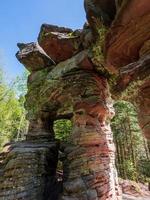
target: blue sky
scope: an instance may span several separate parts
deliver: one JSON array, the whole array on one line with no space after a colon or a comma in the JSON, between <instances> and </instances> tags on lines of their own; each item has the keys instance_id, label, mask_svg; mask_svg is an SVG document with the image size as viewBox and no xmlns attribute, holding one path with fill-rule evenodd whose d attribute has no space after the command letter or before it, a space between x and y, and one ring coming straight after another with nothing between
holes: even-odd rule
<instances>
[{"instance_id":1,"label":"blue sky","mask_svg":"<svg viewBox=\"0 0 150 200\"><path fill-rule=\"evenodd\" d=\"M22 74L24 67L16 60L15 54L18 50L17 45L16 47L17 42L29 42L36 41L40 28L41 24L44 23L52 24L56 25L69 27L74 29L82 27L85 21L85 13L83 7L83 0L1 0L0 5L0 64L4 69L5 72L9 78L13 78L17 75Z\"/></svg>"}]
</instances>

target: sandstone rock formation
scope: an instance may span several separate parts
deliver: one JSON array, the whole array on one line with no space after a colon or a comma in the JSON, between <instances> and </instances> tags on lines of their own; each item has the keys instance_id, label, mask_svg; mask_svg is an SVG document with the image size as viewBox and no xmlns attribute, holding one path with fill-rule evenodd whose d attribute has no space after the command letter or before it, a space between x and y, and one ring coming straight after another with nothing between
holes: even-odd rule
<instances>
[{"instance_id":1,"label":"sandstone rock formation","mask_svg":"<svg viewBox=\"0 0 150 200\"><path fill-rule=\"evenodd\" d=\"M148 190L148 186L141 183L139 183L132 181L128 180L124 180L120 179L119 182L121 189L122 187L123 195L123 200L149 200L150 195L150 191Z\"/></svg>"},{"instance_id":2,"label":"sandstone rock formation","mask_svg":"<svg viewBox=\"0 0 150 200\"><path fill-rule=\"evenodd\" d=\"M11 199L15 200L20 199L36 200L47 199L48 195L53 199L57 199L57 193L53 193L53 188L57 188L61 190L60 186L56 179L56 169L58 157L58 144L55 142L46 141L42 140L38 140L34 141L26 142L28 141L14 143L6 145L0 162L1 166L0 189L0 199L2 200Z\"/></svg>"},{"instance_id":3,"label":"sandstone rock formation","mask_svg":"<svg viewBox=\"0 0 150 200\"><path fill-rule=\"evenodd\" d=\"M96 20L93 21L93 11L88 12L91 8L85 5L89 22L88 28L82 30L72 31L71 29L43 24L38 37L38 43L18 44L20 50L17 54L18 60L31 72L28 78L28 91L25 105L27 112L27 118L30 124L28 133L25 141L13 144L7 145L7 152L2 154L2 159L0 166L0 198L7 200L52 200L56 199L67 200L117 200L121 199L121 195L119 187L115 165L115 151L110 124L110 120L114 116L113 103L111 93L115 100L120 98L127 99L136 104L139 111L139 120L146 137L150 139L149 128L150 117L149 108L150 103L149 90L150 92L149 77L150 72L149 63L149 39L150 5L148 0L126 0L122 1L118 1L118 7L114 10L113 17L110 18L109 25L104 23L106 15L111 16L107 13L109 6L109 1L105 1L105 5L100 14L96 15ZM70 119L73 123L73 129L67 144L60 148L53 129L53 122L58 119ZM56 170L59 150L63 151L65 155L64 163L63 190L61 190L61 184L56 181ZM95 9L98 1L89 0L88 5Z\"/></svg>"},{"instance_id":4,"label":"sandstone rock formation","mask_svg":"<svg viewBox=\"0 0 150 200\"><path fill-rule=\"evenodd\" d=\"M114 88L112 89L112 93L116 96L121 95L123 99L129 100L136 105L139 112L139 118L141 127L147 139L150 139L150 116L149 112L150 102L150 94L149 96L150 88L149 82L150 78L150 36L149 32L150 26L150 5L148 0L140 0L137 2L134 0L130 1L124 0L124 4L119 11L115 19L111 28L106 36L105 45L105 50L106 68L117 77L116 80L117 84L114 84ZM141 121L141 115L143 119Z\"/></svg>"}]
</instances>

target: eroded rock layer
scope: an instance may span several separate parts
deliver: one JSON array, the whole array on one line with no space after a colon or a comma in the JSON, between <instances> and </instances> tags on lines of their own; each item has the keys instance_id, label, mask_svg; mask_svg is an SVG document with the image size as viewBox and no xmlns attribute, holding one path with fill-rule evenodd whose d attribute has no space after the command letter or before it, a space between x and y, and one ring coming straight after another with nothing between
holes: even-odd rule
<instances>
[{"instance_id":1,"label":"eroded rock layer","mask_svg":"<svg viewBox=\"0 0 150 200\"><path fill-rule=\"evenodd\" d=\"M44 140L33 141L27 142L27 141L6 145L4 150L3 157L1 163L2 167L1 167L0 190L0 200L18 200L22 199L31 200L37 200L48 199L48 195L53 199L57 199L57 195L59 192L60 187L56 179L56 170L58 155L58 146L56 142L51 142ZM56 191L54 194L54 189Z\"/></svg>"},{"instance_id":2,"label":"eroded rock layer","mask_svg":"<svg viewBox=\"0 0 150 200\"><path fill-rule=\"evenodd\" d=\"M66 155L66 159L64 162L64 172L63 195L59 198L66 200L70 198L75 199L88 199L92 200L101 199L121 199L118 187L117 176L114 161L115 150L109 123L114 114L111 98L107 81L104 77L98 75L92 71L94 67L88 56L87 51L83 51L72 58L58 64L51 70L44 69L30 75L28 83L29 89L26 98L26 107L28 111L28 118L30 121L30 126L27 138L30 139L42 137L53 138L53 133L51 127L51 121L62 118L67 118L72 120L74 125L71 136L68 140L69 146L64 148L64 152Z\"/></svg>"},{"instance_id":3,"label":"eroded rock layer","mask_svg":"<svg viewBox=\"0 0 150 200\"><path fill-rule=\"evenodd\" d=\"M117 73L118 69L130 63L137 61L139 58L139 54L140 50L146 41L147 42L150 38L149 30L150 28L150 5L148 0L138 0L140 1L133 0L129 1L127 0L123 0L127 2L121 9L116 18L110 30L107 35L106 40L106 47L105 47L107 67L110 71Z\"/></svg>"},{"instance_id":4,"label":"eroded rock layer","mask_svg":"<svg viewBox=\"0 0 150 200\"><path fill-rule=\"evenodd\" d=\"M113 141L112 134L109 123L110 118L113 116L114 112L112 108L112 102L109 95L106 80L95 76L96 85L100 95L93 95L93 90L90 96L90 92L88 98L84 98L80 101L76 103L73 118L73 131L72 135L70 139L70 146L67 146L64 150L67 156L64 167L65 167L64 174L64 184L63 186L64 190L63 194L62 199L89 199L93 200L100 199L121 199L120 192L118 188L117 175L115 168L115 154L115 150ZM94 84L93 87L94 90Z\"/></svg>"}]
</instances>

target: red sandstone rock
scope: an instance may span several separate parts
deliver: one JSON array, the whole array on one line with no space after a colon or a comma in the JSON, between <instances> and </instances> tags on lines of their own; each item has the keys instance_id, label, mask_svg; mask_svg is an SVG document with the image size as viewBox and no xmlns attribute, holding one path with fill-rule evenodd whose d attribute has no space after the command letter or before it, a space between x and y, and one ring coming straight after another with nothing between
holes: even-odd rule
<instances>
[{"instance_id":1,"label":"red sandstone rock","mask_svg":"<svg viewBox=\"0 0 150 200\"><path fill-rule=\"evenodd\" d=\"M93 70L94 68L93 64L90 59L87 51L82 51L82 52L75 56L76 60L77 61L75 61L77 66L79 66L79 68L86 70Z\"/></svg>"},{"instance_id":2,"label":"red sandstone rock","mask_svg":"<svg viewBox=\"0 0 150 200\"><path fill-rule=\"evenodd\" d=\"M130 64L124 67L120 68L119 72L119 76L117 82L117 83L112 90L114 94L119 94L127 88L128 86L137 81L143 81L144 83L144 79L149 76L150 76L150 55L146 55L136 62ZM139 89L137 88L136 88L137 90Z\"/></svg>"},{"instance_id":3,"label":"red sandstone rock","mask_svg":"<svg viewBox=\"0 0 150 200\"><path fill-rule=\"evenodd\" d=\"M138 60L139 58L139 52L142 47L147 40L150 39L150 33L149 35L150 25L150 7L149 0L130 0L120 11L111 28L106 38L106 44L105 51L106 57L107 69L112 72L112 71L116 73L120 67L122 67Z\"/></svg>"},{"instance_id":4,"label":"red sandstone rock","mask_svg":"<svg viewBox=\"0 0 150 200\"><path fill-rule=\"evenodd\" d=\"M72 57L74 55L80 51L81 51L81 41L79 36L74 35L72 30L60 27L61 28L49 25L42 25L40 33L38 39L39 44L44 50L51 58L53 60L57 63L58 63Z\"/></svg>"},{"instance_id":5,"label":"red sandstone rock","mask_svg":"<svg viewBox=\"0 0 150 200\"><path fill-rule=\"evenodd\" d=\"M150 105L149 92L150 84L149 80L150 74L150 32L149 34L150 26L150 7L149 0L132 0L130 1L124 1L124 4L117 15L113 24L108 33L106 37L105 45L105 49L106 67L111 73L115 73L117 76L117 82L112 89L112 93L114 93L114 97L119 97L115 94L120 94L124 92L123 98L136 102L139 113L139 121L142 128L145 136L150 140L150 118L149 120L150 115L149 111Z\"/></svg>"},{"instance_id":6,"label":"red sandstone rock","mask_svg":"<svg viewBox=\"0 0 150 200\"><path fill-rule=\"evenodd\" d=\"M148 185L143 185L145 184L135 182L130 180L127 180L119 179L119 183L122 189L123 193L123 194L130 195L132 196L130 198L130 196L128 197L129 199L133 197L134 200L134 198L136 199L141 198L141 200L144 199L142 200L146 199L148 200L150 196L150 191L148 191Z\"/></svg>"},{"instance_id":7,"label":"red sandstone rock","mask_svg":"<svg viewBox=\"0 0 150 200\"><path fill-rule=\"evenodd\" d=\"M138 110L138 116L140 125L146 138L150 140L150 79L149 79L145 81L139 89L139 91L136 97L137 106Z\"/></svg>"},{"instance_id":8,"label":"red sandstone rock","mask_svg":"<svg viewBox=\"0 0 150 200\"><path fill-rule=\"evenodd\" d=\"M20 49L21 50L17 52L16 56L17 58L30 72L40 70L47 67L50 67L56 63L44 52L44 50L37 44L39 43L31 43L25 44L21 43L21 45L19 42L18 46Z\"/></svg>"},{"instance_id":9,"label":"red sandstone rock","mask_svg":"<svg viewBox=\"0 0 150 200\"><path fill-rule=\"evenodd\" d=\"M46 139L54 136L53 131L52 122L59 118L70 118L73 122L73 130L69 142L70 146L65 148L66 158L64 162L64 192L61 199L88 200L86 199L94 200L98 199L105 200L118 200L120 197L115 166L115 147L114 149L112 134L109 123L113 114L112 107L112 103L106 78L104 75L100 76L95 71L86 51L79 53L82 48L80 35L72 33L72 30L64 28L48 25L43 25L38 40L40 45L49 57L57 63L63 61L54 67L51 71L47 69L48 66L40 60L40 65L33 48L27 54L27 59L20 61L33 71L38 71L31 74L28 82L29 86L28 94L26 96L26 107L28 111L28 118L30 122L29 130L27 139L32 140L37 138ZM149 64L148 53L147 41L149 37L150 20L148 0L130 0L126 6L128 7L122 7L106 39L106 57L107 69L118 73L120 71L121 78L119 82L121 89L125 89L131 81L135 81L137 76L146 78ZM147 124L149 118L149 99L146 94L149 94L149 82L147 82L140 88L138 100L139 111L143 111L143 117L140 121L146 135L148 135L147 125L149 126L149 120ZM34 164L32 169L36 170ZM32 175L36 177L35 171ZM46 173L50 172L47 168Z\"/></svg>"}]
</instances>

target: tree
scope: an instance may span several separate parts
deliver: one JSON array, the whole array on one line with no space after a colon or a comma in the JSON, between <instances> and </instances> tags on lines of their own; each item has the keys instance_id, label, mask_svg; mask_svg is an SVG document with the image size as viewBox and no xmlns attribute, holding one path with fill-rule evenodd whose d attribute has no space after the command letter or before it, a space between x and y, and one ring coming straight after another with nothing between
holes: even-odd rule
<instances>
[{"instance_id":1,"label":"tree","mask_svg":"<svg viewBox=\"0 0 150 200\"><path fill-rule=\"evenodd\" d=\"M60 140L63 141L67 141L68 138L71 132L72 126L72 124L70 120L69 120L63 119L65 120L58 120L54 122L54 127L55 137Z\"/></svg>"},{"instance_id":2,"label":"tree","mask_svg":"<svg viewBox=\"0 0 150 200\"><path fill-rule=\"evenodd\" d=\"M22 97L25 96L26 92L27 94L27 80L29 73L26 69L22 74L22 75L16 77L15 81L14 82L13 88L15 92L18 97Z\"/></svg>"},{"instance_id":3,"label":"tree","mask_svg":"<svg viewBox=\"0 0 150 200\"><path fill-rule=\"evenodd\" d=\"M144 140L143 137L141 130L138 124L137 114L136 110L132 104L128 102L122 101L118 101L114 106L116 111L116 115L112 121L112 128L114 136L114 140L116 145L116 164L119 174L119 176L125 179L131 179L137 181L142 180L140 181L146 180L149 175L144 170L148 171L147 170L143 164L143 160L149 163L149 154L147 150L147 145Z\"/></svg>"},{"instance_id":4,"label":"tree","mask_svg":"<svg viewBox=\"0 0 150 200\"><path fill-rule=\"evenodd\" d=\"M16 94L16 92L13 87L7 86L9 85L4 82L5 78L2 69L0 69L0 75L1 79L0 86L0 149L1 149L3 145L7 142L14 140L18 140L22 138L27 129L27 124L28 124L25 118L25 110L23 105L24 103L24 97L22 96L18 97ZM12 85L15 86L15 83Z\"/></svg>"}]
</instances>

